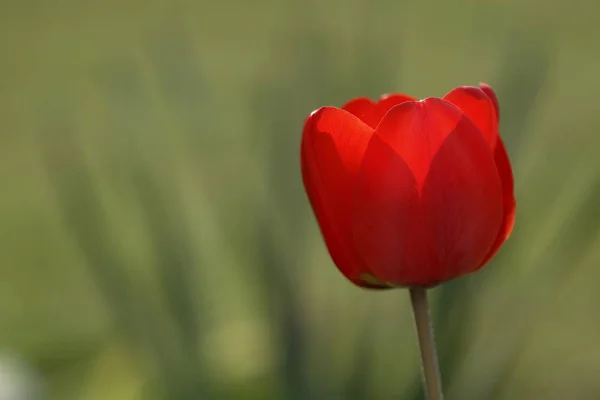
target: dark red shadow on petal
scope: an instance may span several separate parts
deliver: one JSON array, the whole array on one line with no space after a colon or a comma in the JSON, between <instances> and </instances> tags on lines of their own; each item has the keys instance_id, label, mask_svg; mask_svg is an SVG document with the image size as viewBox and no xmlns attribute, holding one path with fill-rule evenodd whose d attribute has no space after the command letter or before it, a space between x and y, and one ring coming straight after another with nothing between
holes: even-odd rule
<instances>
[{"instance_id":1,"label":"dark red shadow on petal","mask_svg":"<svg viewBox=\"0 0 600 400\"><path fill-rule=\"evenodd\" d=\"M480 266L483 266L493 258L500 248L510 235L514 226L516 211L516 201L514 195L514 181L509 158L505 147L500 137L498 137L496 149L494 153L494 157L498 172L500 177L502 188L503 218L499 233L494 244L486 257L483 261Z\"/></svg>"},{"instance_id":2,"label":"dark red shadow on petal","mask_svg":"<svg viewBox=\"0 0 600 400\"><path fill-rule=\"evenodd\" d=\"M411 283L409 271L414 267L413 263L419 263L414 259L415 247L421 246L420 239L414 233L417 228L418 194L415 180L410 170L402 158L383 140L375 135L370 142L357 178L353 209L353 231L355 244L360 254L375 277L384 282L399 286L404 286Z\"/></svg>"},{"instance_id":3,"label":"dark red shadow on petal","mask_svg":"<svg viewBox=\"0 0 600 400\"><path fill-rule=\"evenodd\" d=\"M429 268L421 268L419 280L436 284L472 272L477 269L490 250L496 238L502 222L502 189L500 179L493 156L488 144L478 129L468 117L463 117L438 151L432 162L423 188L421 201L423 225L430 228L428 237L432 238L430 252L436 256Z\"/></svg>"}]
</instances>

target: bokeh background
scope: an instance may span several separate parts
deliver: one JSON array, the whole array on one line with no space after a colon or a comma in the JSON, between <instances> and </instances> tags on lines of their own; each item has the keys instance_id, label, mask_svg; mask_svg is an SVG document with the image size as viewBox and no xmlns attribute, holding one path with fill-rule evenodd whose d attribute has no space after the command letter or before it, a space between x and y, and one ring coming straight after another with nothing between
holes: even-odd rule
<instances>
[{"instance_id":1,"label":"bokeh background","mask_svg":"<svg viewBox=\"0 0 600 400\"><path fill-rule=\"evenodd\" d=\"M599 303L600 221L600 79L598 6L593 1L429 1L303 0L143 1L3 0L0 11L0 400L266 399L329 400L422 399L417 348L407 291L371 292L355 288L332 266L302 188L299 170L299 138L305 116L321 105L340 105L352 97L398 91L421 97L441 96L454 87L486 81L496 88L501 104L501 130L514 166L518 212L514 235L484 271L434 289L430 294L448 400L600 399Z\"/></svg>"}]
</instances>

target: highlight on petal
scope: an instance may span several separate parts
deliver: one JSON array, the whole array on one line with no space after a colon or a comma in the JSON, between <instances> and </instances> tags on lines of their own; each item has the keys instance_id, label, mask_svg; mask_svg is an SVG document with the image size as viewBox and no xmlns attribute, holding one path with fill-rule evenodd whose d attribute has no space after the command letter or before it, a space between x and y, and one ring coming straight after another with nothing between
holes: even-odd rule
<instances>
[{"instance_id":1,"label":"highlight on petal","mask_svg":"<svg viewBox=\"0 0 600 400\"><path fill-rule=\"evenodd\" d=\"M335 264L345 276L358 285L368 287L381 287L375 283L363 281L362 275L369 272L356 252L352 241L350 224L351 212L351 201L355 178L373 130L353 115L343 110L332 107L324 107L311 114L304 127L301 148L301 163L304 186L317 219L328 250Z\"/></svg>"},{"instance_id":2,"label":"highlight on petal","mask_svg":"<svg viewBox=\"0 0 600 400\"><path fill-rule=\"evenodd\" d=\"M496 143L496 139L498 135L498 120L496 112L496 107L493 102L485 92L480 88L469 86L460 86L445 95L444 99L454 104L464 112L480 130L490 145L490 149L495 149Z\"/></svg>"},{"instance_id":3,"label":"highlight on petal","mask_svg":"<svg viewBox=\"0 0 600 400\"><path fill-rule=\"evenodd\" d=\"M406 163L412 172L419 187L423 184L433 158L442 144L455 129L457 125L464 115L458 108L448 101L437 98L429 98L418 102L406 102L394 107L388 112L375 131L375 135L385 141Z\"/></svg>"},{"instance_id":4,"label":"highlight on petal","mask_svg":"<svg viewBox=\"0 0 600 400\"><path fill-rule=\"evenodd\" d=\"M309 158L308 161L330 161L327 157L333 155L321 150L319 146L323 141L330 142L335 148L335 154L339 159L349 174L354 175L358 170L362 161L366 147L372 135L373 130L356 117L344 110L333 107L323 107L312 113L306 123L303 133L303 146L312 144L316 159Z\"/></svg>"},{"instance_id":5,"label":"highlight on petal","mask_svg":"<svg viewBox=\"0 0 600 400\"><path fill-rule=\"evenodd\" d=\"M362 97L354 99L345 104L342 108L347 111L358 117L365 123L374 129L391 108L402 103L415 100L414 98L403 94L388 94L381 97L378 102L374 102L367 98Z\"/></svg>"},{"instance_id":6,"label":"highlight on petal","mask_svg":"<svg viewBox=\"0 0 600 400\"><path fill-rule=\"evenodd\" d=\"M499 136L498 139L494 156L495 161L501 182L502 188L503 219L496 240L489 253L480 266L485 265L497 252L510 235L514 226L516 211L516 201L514 195L514 180L509 158L502 139Z\"/></svg>"}]
</instances>

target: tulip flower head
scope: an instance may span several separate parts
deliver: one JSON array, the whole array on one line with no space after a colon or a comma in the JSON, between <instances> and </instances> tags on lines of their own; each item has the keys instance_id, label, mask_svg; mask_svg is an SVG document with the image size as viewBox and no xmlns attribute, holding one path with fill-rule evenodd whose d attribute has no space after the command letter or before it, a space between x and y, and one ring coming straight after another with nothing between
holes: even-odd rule
<instances>
[{"instance_id":1,"label":"tulip flower head","mask_svg":"<svg viewBox=\"0 0 600 400\"><path fill-rule=\"evenodd\" d=\"M340 271L357 286L370 288L409 287L430 287L478 270L492 258L511 233L515 216L515 203L512 171L505 147L499 135L499 110L496 95L488 85L482 84L478 87L460 86L443 97L420 100L401 94L386 95L375 102L363 97L352 100L341 108L325 106L309 114L304 127L301 146L301 163L304 186L331 258Z\"/></svg>"}]
</instances>

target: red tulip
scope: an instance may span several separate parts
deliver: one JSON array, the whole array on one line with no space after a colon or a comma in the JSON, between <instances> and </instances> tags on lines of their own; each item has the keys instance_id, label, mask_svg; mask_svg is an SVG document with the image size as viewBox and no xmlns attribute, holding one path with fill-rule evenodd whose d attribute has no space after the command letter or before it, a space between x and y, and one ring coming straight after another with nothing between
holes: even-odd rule
<instances>
[{"instance_id":1,"label":"red tulip","mask_svg":"<svg viewBox=\"0 0 600 400\"><path fill-rule=\"evenodd\" d=\"M304 127L301 148L302 175L306 191L330 255L340 271L356 285L372 288L432 286L478 270L492 258L510 234L514 223L515 209L512 171L507 153L498 131L498 101L491 87L482 83L479 87L458 87L442 98L429 98L419 101L402 94L385 95L377 103L365 98L354 99L341 108L323 107L310 114Z\"/></svg>"}]
</instances>

